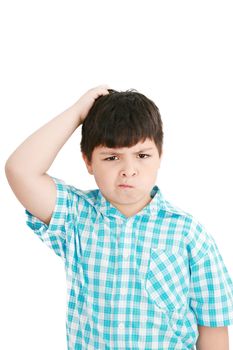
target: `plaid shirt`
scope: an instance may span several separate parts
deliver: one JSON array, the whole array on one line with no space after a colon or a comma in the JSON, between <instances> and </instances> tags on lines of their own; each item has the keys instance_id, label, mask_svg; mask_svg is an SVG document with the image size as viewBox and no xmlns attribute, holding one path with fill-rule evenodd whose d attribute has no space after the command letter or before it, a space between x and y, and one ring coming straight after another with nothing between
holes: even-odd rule
<instances>
[{"instance_id":1,"label":"plaid shirt","mask_svg":"<svg viewBox=\"0 0 233 350\"><path fill-rule=\"evenodd\" d=\"M151 191L152 201L135 215L127 218L104 197L99 189L83 191L72 186L59 179L52 177L56 185L57 191L56 205L49 226L45 224L26 210L27 224L47 246L63 259L66 272L68 297L67 302L67 342L69 350L108 350L141 350L145 349L168 350L179 350L194 349L198 336L198 325L213 327L227 326L233 323L233 285L225 265L213 238L193 216L175 207L165 200L157 185Z\"/></svg>"}]
</instances>

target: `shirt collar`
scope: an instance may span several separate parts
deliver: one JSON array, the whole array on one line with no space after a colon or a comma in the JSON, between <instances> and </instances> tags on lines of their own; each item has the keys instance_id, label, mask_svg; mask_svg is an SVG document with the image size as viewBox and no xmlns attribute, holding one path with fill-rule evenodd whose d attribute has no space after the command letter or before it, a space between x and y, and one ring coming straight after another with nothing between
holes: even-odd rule
<instances>
[{"instance_id":1,"label":"shirt collar","mask_svg":"<svg viewBox=\"0 0 233 350\"><path fill-rule=\"evenodd\" d=\"M150 195L152 199L147 205L136 214L130 217L127 217L123 214L106 199L105 198L102 194L100 190L98 192L98 196L97 194L95 206L99 212L100 212L105 216L110 217L114 217L120 219L127 220L137 218L137 217L148 216L156 217L156 215L161 208L164 207L163 202L163 197L159 188L156 184L152 189L150 193Z\"/></svg>"}]
</instances>

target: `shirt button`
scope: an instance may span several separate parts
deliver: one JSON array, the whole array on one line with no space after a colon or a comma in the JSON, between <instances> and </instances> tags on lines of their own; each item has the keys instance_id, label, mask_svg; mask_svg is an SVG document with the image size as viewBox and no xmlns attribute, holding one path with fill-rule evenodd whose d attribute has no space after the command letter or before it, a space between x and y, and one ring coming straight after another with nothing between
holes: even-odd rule
<instances>
[{"instance_id":1,"label":"shirt button","mask_svg":"<svg viewBox=\"0 0 233 350\"><path fill-rule=\"evenodd\" d=\"M119 331L123 331L124 329L124 323L119 323L118 328Z\"/></svg>"},{"instance_id":2,"label":"shirt button","mask_svg":"<svg viewBox=\"0 0 233 350\"><path fill-rule=\"evenodd\" d=\"M125 295L127 294L127 288L122 288L121 291L122 294Z\"/></svg>"},{"instance_id":3,"label":"shirt button","mask_svg":"<svg viewBox=\"0 0 233 350\"><path fill-rule=\"evenodd\" d=\"M125 253L123 256L124 260L128 260L129 257L129 253Z\"/></svg>"}]
</instances>

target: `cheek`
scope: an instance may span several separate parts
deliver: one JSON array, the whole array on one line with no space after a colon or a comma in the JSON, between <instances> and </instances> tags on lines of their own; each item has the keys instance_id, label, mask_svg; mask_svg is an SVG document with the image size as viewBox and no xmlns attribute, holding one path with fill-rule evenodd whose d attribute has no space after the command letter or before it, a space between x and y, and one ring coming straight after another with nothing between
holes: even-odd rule
<instances>
[{"instance_id":1,"label":"cheek","mask_svg":"<svg viewBox=\"0 0 233 350\"><path fill-rule=\"evenodd\" d=\"M158 168L153 165L149 167L148 166L145 170L144 168L145 171L143 171L142 175L144 179L147 179L150 183L150 181L154 181L155 178L157 178Z\"/></svg>"},{"instance_id":2,"label":"cheek","mask_svg":"<svg viewBox=\"0 0 233 350\"><path fill-rule=\"evenodd\" d=\"M149 174L154 173L156 172L158 168L157 163L156 165L154 164L150 164L146 165L146 166L142 168L143 173L145 173Z\"/></svg>"},{"instance_id":3,"label":"cheek","mask_svg":"<svg viewBox=\"0 0 233 350\"><path fill-rule=\"evenodd\" d=\"M101 189L102 185L104 185L109 184L113 182L115 177L114 176L113 171L110 171L110 169L106 170L106 168L100 168L99 167L98 172L95 173L95 180L99 188L100 187Z\"/></svg>"}]
</instances>

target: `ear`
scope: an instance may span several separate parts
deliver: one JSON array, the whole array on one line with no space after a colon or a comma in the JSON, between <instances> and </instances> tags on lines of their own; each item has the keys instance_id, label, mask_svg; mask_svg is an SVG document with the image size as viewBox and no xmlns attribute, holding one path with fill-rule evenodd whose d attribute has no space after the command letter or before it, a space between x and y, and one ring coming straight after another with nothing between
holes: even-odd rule
<instances>
[{"instance_id":1,"label":"ear","mask_svg":"<svg viewBox=\"0 0 233 350\"><path fill-rule=\"evenodd\" d=\"M93 171L92 164L87 158L85 154L82 153L82 157L85 163L87 170L89 174L93 175Z\"/></svg>"}]
</instances>

